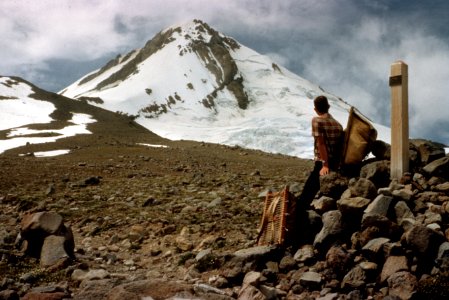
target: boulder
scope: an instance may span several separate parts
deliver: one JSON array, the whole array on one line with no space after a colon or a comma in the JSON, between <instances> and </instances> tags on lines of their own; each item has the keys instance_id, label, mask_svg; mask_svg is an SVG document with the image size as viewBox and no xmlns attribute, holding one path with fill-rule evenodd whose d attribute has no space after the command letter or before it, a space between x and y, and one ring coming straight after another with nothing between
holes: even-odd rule
<instances>
[{"instance_id":1,"label":"boulder","mask_svg":"<svg viewBox=\"0 0 449 300\"><path fill-rule=\"evenodd\" d=\"M47 235L56 234L59 232L63 225L63 220L62 216L54 212L36 212L38 213L24 215L21 222L21 229L22 237L26 238L27 235L31 234L35 234L41 231L42 233Z\"/></svg>"},{"instance_id":2,"label":"boulder","mask_svg":"<svg viewBox=\"0 0 449 300\"><path fill-rule=\"evenodd\" d=\"M323 226L320 232L316 236L313 244L315 248L317 248L325 245L328 243L330 243L339 238L343 230L342 225L342 216L341 212L337 210L333 210L323 214Z\"/></svg>"},{"instance_id":3,"label":"boulder","mask_svg":"<svg viewBox=\"0 0 449 300\"><path fill-rule=\"evenodd\" d=\"M361 197L366 198L372 200L377 196L377 189L373 182L365 178L361 178L357 179L353 178L349 181L349 189L351 193L351 197Z\"/></svg>"},{"instance_id":4,"label":"boulder","mask_svg":"<svg viewBox=\"0 0 449 300\"><path fill-rule=\"evenodd\" d=\"M368 214L375 214L379 215L386 216L389 210L391 202L392 202L393 198L388 196L382 195L378 195L374 200L374 201L370 203L363 213Z\"/></svg>"},{"instance_id":5,"label":"boulder","mask_svg":"<svg viewBox=\"0 0 449 300\"><path fill-rule=\"evenodd\" d=\"M362 167L360 173L360 177L365 178L369 180L374 183L377 188L387 187L390 182L390 162L387 160L381 160L383 161L378 161L370 163Z\"/></svg>"},{"instance_id":6,"label":"boulder","mask_svg":"<svg viewBox=\"0 0 449 300\"><path fill-rule=\"evenodd\" d=\"M366 282L366 278L365 271L358 265L357 265L346 274L343 279L341 283L341 288L345 290L349 290L360 289L365 286Z\"/></svg>"},{"instance_id":7,"label":"boulder","mask_svg":"<svg viewBox=\"0 0 449 300\"><path fill-rule=\"evenodd\" d=\"M407 258L404 256L389 256L385 262L382 269L380 279L381 283L383 283L392 275L400 271L409 271Z\"/></svg>"},{"instance_id":8,"label":"boulder","mask_svg":"<svg viewBox=\"0 0 449 300\"><path fill-rule=\"evenodd\" d=\"M410 145L416 149L420 158L422 165L425 165L437 159L441 158L445 156L445 152L444 148L441 144L435 143L434 142L422 139L411 139L410 141Z\"/></svg>"},{"instance_id":9,"label":"boulder","mask_svg":"<svg viewBox=\"0 0 449 300\"><path fill-rule=\"evenodd\" d=\"M418 284L417 277L407 271L398 272L393 274L388 278L389 294L391 296L397 297L400 299L410 299L414 298Z\"/></svg>"},{"instance_id":10,"label":"boulder","mask_svg":"<svg viewBox=\"0 0 449 300\"><path fill-rule=\"evenodd\" d=\"M245 285L239 292L237 300L267 300L267 297L259 290L255 287L251 285Z\"/></svg>"},{"instance_id":11,"label":"boulder","mask_svg":"<svg viewBox=\"0 0 449 300\"><path fill-rule=\"evenodd\" d=\"M423 167L423 171L429 176L433 176L437 177L441 176L442 177L448 178L449 170L449 156L446 156L431 162Z\"/></svg>"},{"instance_id":12,"label":"boulder","mask_svg":"<svg viewBox=\"0 0 449 300\"><path fill-rule=\"evenodd\" d=\"M306 263L315 260L315 250L313 246L311 245L303 245L302 247L297 250L293 258L294 258L295 261L299 263Z\"/></svg>"},{"instance_id":13,"label":"boulder","mask_svg":"<svg viewBox=\"0 0 449 300\"><path fill-rule=\"evenodd\" d=\"M340 246L335 245L330 248L326 254L326 261L327 267L331 269L334 273L338 275L343 273L344 272L348 271L346 270L351 260L351 257L347 251Z\"/></svg>"},{"instance_id":14,"label":"boulder","mask_svg":"<svg viewBox=\"0 0 449 300\"><path fill-rule=\"evenodd\" d=\"M323 213L328 211L333 210L336 208L336 200L333 198L325 196L323 196L321 197L313 200L311 204L311 208L312 206L316 212L317 211L319 213Z\"/></svg>"},{"instance_id":15,"label":"boulder","mask_svg":"<svg viewBox=\"0 0 449 300\"><path fill-rule=\"evenodd\" d=\"M437 251L443 241L443 237L433 230L426 227L422 225L415 225L410 230L405 233L405 239L408 245L414 249L418 253L424 255L434 255Z\"/></svg>"},{"instance_id":16,"label":"boulder","mask_svg":"<svg viewBox=\"0 0 449 300\"><path fill-rule=\"evenodd\" d=\"M267 297L260 291L255 287L251 285L245 285L240 289L237 300L267 300Z\"/></svg>"},{"instance_id":17,"label":"boulder","mask_svg":"<svg viewBox=\"0 0 449 300\"><path fill-rule=\"evenodd\" d=\"M369 241L364 247L363 245L362 252L364 253L365 257L367 257L371 259L377 259L378 257L383 255L383 249L384 245L390 241L390 239L382 237L378 238L376 238Z\"/></svg>"},{"instance_id":18,"label":"boulder","mask_svg":"<svg viewBox=\"0 0 449 300\"><path fill-rule=\"evenodd\" d=\"M279 248L275 246L255 246L255 247L238 250L239 251L234 252L233 256L239 260L246 261L261 261L265 260L267 261L274 258L275 257L279 256L280 252Z\"/></svg>"},{"instance_id":19,"label":"boulder","mask_svg":"<svg viewBox=\"0 0 449 300\"><path fill-rule=\"evenodd\" d=\"M340 174L336 172L330 172L329 174L324 176L320 176L320 190L321 194L335 199L339 199L341 195L346 189L348 185L348 179Z\"/></svg>"},{"instance_id":20,"label":"boulder","mask_svg":"<svg viewBox=\"0 0 449 300\"><path fill-rule=\"evenodd\" d=\"M367 207L370 204L371 200L363 197L354 197L350 198L343 198L337 201L337 206L339 210L342 214L344 216L350 216L355 217L359 219L363 214L363 212Z\"/></svg>"},{"instance_id":21,"label":"boulder","mask_svg":"<svg viewBox=\"0 0 449 300\"><path fill-rule=\"evenodd\" d=\"M61 236L49 235L51 236L46 237L43 244L41 251L40 259L40 263L41 267L48 267L54 265L62 260L66 260L73 256L68 253L73 254L73 248L69 248L66 244L66 238ZM66 250L68 247L68 251Z\"/></svg>"},{"instance_id":22,"label":"boulder","mask_svg":"<svg viewBox=\"0 0 449 300\"><path fill-rule=\"evenodd\" d=\"M322 281L322 277L319 273L311 271L310 271L303 273L303 274L300 279L300 284L308 289L313 290L315 290L320 289Z\"/></svg>"}]
</instances>

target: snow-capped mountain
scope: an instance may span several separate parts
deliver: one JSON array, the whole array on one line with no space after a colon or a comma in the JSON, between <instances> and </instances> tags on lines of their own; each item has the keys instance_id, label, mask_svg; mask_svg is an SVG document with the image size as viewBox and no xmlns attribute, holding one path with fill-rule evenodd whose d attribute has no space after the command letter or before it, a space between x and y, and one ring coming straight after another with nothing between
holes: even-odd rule
<instances>
[{"instance_id":1,"label":"snow-capped mountain","mask_svg":"<svg viewBox=\"0 0 449 300\"><path fill-rule=\"evenodd\" d=\"M137 117L136 121L158 135L174 140L185 139L233 145L308 158L312 158L313 144L311 134L310 121L313 115L313 98L321 94L326 95L330 101L332 115L345 126L350 106L337 97L325 92L318 86L296 75L276 64L270 59L240 44L235 40L220 33L201 21L194 21L169 28L160 32L142 48L123 55L118 56L102 68L87 75L60 92L64 96L88 101L92 104L114 111L118 111ZM385 128L377 126L381 139L388 140Z\"/></svg>"},{"instance_id":2,"label":"snow-capped mountain","mask_svg":"<svg viewBox=\"0 0 449 300\"><path fill-rule=\"evenodd\" d=\"M143 142L164 140L133 122L129 117L111 112L91 105L83 101L78 101L53 93L45 91L20 78L0 76L0 154L9 149L25 146L24 151L34 151L38 148L45 149L41 156L64 154L80 145L76 142L68 139L80 135L93 135L95 139L110 135L117 139L124 136ZM65 140L57 145L55 141ZM36 147L30 145L41 145ZM59 148L61 146L70 148ZM33 153L37 156L41 154Z\"/></svg>"}]
</instances>

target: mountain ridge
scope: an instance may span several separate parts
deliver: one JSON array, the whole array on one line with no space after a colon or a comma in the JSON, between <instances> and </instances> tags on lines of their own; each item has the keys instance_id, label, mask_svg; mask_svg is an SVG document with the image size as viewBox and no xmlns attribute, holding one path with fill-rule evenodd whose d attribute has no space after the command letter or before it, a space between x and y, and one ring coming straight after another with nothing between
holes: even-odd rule
<instances>
[{"instance_id":1,"label":"mountain ridge","mask_svg":"<svg viewBox=\"0 0 449 300\"><path fill-rule=\"evenodd\" d=\"M313 157L313 142L310 132L310 120L313 116L313 98L322 94L327 96L331 104L331 114L345 126L350 107L346 102L273 62L269 57L262 55L215 30L202 21L194 20L180 25L176 25L163 30L145 44L143 48L134 50L125 55L116 57L103 67L81 78L59 93L69 97L88 100L93 104L110 110L123 112L136 117L137 122L160 136L174 140L184 139L241 146L247 148L308 158ZM388 134L380 134L381 138L388 141ZM385 127L377 125L383 133L387 131Z\"/></svg>"}]
</instances>

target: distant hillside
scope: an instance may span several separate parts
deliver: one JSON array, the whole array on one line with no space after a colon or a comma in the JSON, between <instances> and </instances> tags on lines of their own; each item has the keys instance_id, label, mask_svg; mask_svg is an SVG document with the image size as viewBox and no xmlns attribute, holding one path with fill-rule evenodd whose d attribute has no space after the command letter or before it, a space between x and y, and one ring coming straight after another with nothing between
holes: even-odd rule
<instances>
[{"instance_id":1,"label":"distant hillside","mask_svg":"<svg viewBox=\"0 0 449 300\"><path fill-rule=\"evenodd\" d=\"M0 118L0 150L4 151L9 149L26 145L26 151L31 151L35 148L42 148L55 149L55 143L43 144L47 142L55 142L62 146L73 147L77 145L75 140L94 141L103 138L123 143L134 141L147 142L161 142L165 140L133 121L132 117L122 114L118 114L89 104L85 101L78 101L53 93L45 91L18 77L0 77ZM76 132L80 128L74 125L74 116L83 116L89 119L86 125L86 129ZM82 136L77 136L80 132Z\"/></svg>"}]
</instances>

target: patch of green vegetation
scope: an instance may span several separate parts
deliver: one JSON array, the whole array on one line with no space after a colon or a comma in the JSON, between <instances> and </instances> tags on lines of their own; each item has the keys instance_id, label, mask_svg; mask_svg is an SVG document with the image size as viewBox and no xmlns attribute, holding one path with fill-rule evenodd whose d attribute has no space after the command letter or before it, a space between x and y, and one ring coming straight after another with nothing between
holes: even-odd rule
<instances>
[{"instance_id":1,"label":"patch of green vegetation","mask_svg":"<svg viewBox=\"0 0 449 300\"><path fill-rule=\"evenodd\" d=\"M192 83L188 83L187 86L188 89L194 90L194 87Z\"/></svg>"},{"instance_id":2,"label":"patch of green vegetation","mask_svg":"<svg viewBox=\"0 0 449 300\"><path fill-rule=\"evenodd\" d=\"M152 89L151 88L148 88L146 89L145 90L148 95L150 95L152 94Z\"/></svg>"}]
</instances>

